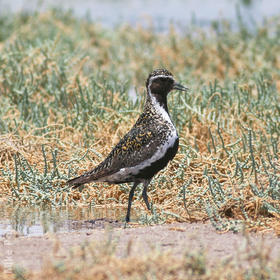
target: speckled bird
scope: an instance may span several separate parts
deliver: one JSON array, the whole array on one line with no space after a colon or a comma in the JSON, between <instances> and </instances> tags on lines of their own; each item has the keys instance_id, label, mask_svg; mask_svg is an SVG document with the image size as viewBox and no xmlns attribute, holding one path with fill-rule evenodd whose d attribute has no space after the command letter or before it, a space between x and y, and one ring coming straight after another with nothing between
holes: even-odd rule
<instances>
[{"instance_id":1,"label":"speckled bird","mask_svg":"<svg viewBox=\"0 0 280 280\"><path fill-rule=\"evenodd\" d=\"M187 91L187 88L181 85L175 81L172 74L165 69L157 69L150 74L146 82L147 94L143 112L142 113L132 128L119 142L113 149L103 162L93 169L76 178L72 179L67 182L71 186L79 187L84 184L92 182L105 182L115 184L134 182L130 191L126 218L126 222L130 222L130 211L135 189L139 183L143 183L143 189L142 196L148 209L151 210L147 194L147 188L152 178L172 160L178 151L179 139L176 129L169 115L167 104L167 96L170 91L174 90Z\"/></svg>"}]
</instances>

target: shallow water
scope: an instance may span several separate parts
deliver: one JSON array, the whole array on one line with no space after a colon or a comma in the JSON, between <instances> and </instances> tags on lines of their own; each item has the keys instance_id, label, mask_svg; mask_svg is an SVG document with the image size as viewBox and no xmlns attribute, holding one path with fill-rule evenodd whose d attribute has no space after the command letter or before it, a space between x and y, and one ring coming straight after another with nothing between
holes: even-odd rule
<instances>
[{"instance_id":1,"label":"shallow water","mask_svg":"<svg viewBox=\"0 0 280 280\"><path fill-rule=\"evenodd\" d=\"M109 224L114 227L118 227L122 225L122 220L125 215L126 209L110 209L85 207L73 208L74 207L54 208L27 207L13 206L0 204L0 237L7 235L16 233L20 235L31 236L39 236L49 232L53 233L64 232L69 232L85 230L92 228L102 228Z\"/></svg>"},{"instance_id":2,"label":"shallow water","mask_svg":"<svg viewBox=\"0 0 280 280\"><path fill-rule=\"evenodd\" d=\"M219 0L215 1L209 0L175 0L171 1L161 0L155 0L151 1L145 0L108 0L104 1L94 0L82 0L78 1L72 0L46 0L42 1L36 0L0 0L0 11L9 10L13 12L25 11L44 10L50 7L57 7L66 10L72 9L74 14L80 17L87 16L107 27L112 27L121 24L129 24L134 26L138 24L149 27L151 20L156 31L164 31L168 30L170 22L182 27L183 29L193 23L197 24L203 27L209 27L214 20L221 19L225 19L237 25L237 6L239 7L240 13L243 21L249 25L255 25L255 22L261 22L266 17L270 17L279 13L280 9L280 1L272 0L256 0L252 1L238 0Z\"/></svg>"}]
</instances>

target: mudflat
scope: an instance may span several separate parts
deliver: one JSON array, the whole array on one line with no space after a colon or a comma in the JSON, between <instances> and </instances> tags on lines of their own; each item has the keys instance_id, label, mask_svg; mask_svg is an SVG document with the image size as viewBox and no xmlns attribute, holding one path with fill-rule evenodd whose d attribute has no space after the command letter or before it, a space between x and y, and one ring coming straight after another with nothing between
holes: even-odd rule
<instances>
[{"instance_id":1,"label":"mudflat","mask_svg":"<svg viewBox=\"0 0 280 280\"><path fill-rule=\"evenodd\" d=\"M127 257L128 255L137 257L155 252L159 253L170 252L175 256L181 257L188 252L206 252L206 262L211 266L224 260L233 260L250 248L256 252L260 251L267 252L271 260L279 258L280 246L280 240L275 234L269 233L234 233L230 232L222 233L217 232L210 223L179 223L150 226L141 226L133 225L123 229L123 223L103 221L101 220L96 223L92 223L88 228L79 231L63 233L49 233L39 236L22 236L15 232L0 237L0 264L4 269L8 269L14 266L19 266L30 271L38 271L42 268L45 261L48 260L55 262L65 258L69 253L70 249L80 245L93 242L99 244L110 242L114 248L113 254L120 258Z\"/></svg>"}]
</instances>

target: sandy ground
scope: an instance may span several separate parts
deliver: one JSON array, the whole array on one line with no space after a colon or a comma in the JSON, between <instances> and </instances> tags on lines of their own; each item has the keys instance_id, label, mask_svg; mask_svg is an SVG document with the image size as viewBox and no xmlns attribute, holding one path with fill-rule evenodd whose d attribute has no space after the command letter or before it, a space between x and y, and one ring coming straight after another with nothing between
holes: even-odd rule
<instances>
[{"instance_id":1,"label":"sandy ground","mask_svg":"<svg viewBox=\"0 0 280 280\"><path fill-rule=\"evenodd\" d=\"M161 252L168 250L177 256L181 256L187 252L194 251L206 250L207 256L207 261L210 265L214 265L216 261L220 261L225 258L235 258L243 250L248 246L248 239L250 245L263 250L269 250L269 254L272 259L279 257L280 253L280 239L272 234L250 234L249 239L241 233L236 234L230 232L222 234L216 232L210 224L191 224L187 223L137 227L133 226L125 229L118 223L110 223L106 222L94 223L86 229L80 231L64 233L50 234L35 237L21 236L16 233L4 235L0 239L0 265L6 269L14 265L19 265L29 270L39 270L47 258L60 259L65 257L70 248L88 241L100 243L109 239L116 245L115 252L120 258L127 254L129 248L129 254L137 256L148 253L155 249Z\"/></svg>"}]
</instances>

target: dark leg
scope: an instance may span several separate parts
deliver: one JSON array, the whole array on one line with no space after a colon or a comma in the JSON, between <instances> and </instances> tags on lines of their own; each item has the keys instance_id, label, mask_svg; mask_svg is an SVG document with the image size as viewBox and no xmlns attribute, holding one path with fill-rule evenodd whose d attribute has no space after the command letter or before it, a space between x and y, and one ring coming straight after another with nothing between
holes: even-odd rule
<instances>
[{"instance_id":1,"label":"dark leg","mask_svg":"<svg viewBox=\"0 0 280 280\"><path fill-rule=\"evenodd\" d=\"M148 199L147 192L147 188L150 182L150 180L146 180L143 184L143 189L142 196L146 205L148 210L152 210L151 209Z\"/></svg>"},{"instance_id":2,"label":"dark leg","mask_svg":"<svg viewBox=\"0 0 280 280\"><path fill-rule=\"evenodd\" d=\"M135 182L130 191L129 196L128 205L126 218L126 222L129 222L130 220L130 213L132 201L134 194L135 189L136 187L139 183L140 182Z\"/></svg>"}]
</instances>

